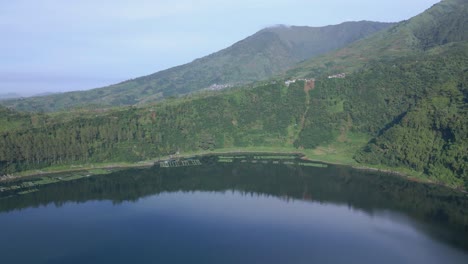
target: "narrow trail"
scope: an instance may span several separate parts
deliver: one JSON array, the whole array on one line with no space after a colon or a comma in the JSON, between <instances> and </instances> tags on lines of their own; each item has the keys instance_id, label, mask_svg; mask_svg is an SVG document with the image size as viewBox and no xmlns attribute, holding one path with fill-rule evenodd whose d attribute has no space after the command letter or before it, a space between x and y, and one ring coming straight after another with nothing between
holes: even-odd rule
<instances>
[{"instance_id":1,"label":"narrow trail","mask_svg":"<svg viewBox=\"0 0 468 264\"><path fill-rule=\"evenodd\" d=\"M306 81L304 85L304 90L306 97L305 104L306 102L306 108L301 118L300 126L300 130L298 131L302 131L304 129L305 123L305 119L307 115L310 108L310 96L309 91L313 90L315 87L315 81L313 78L312 80Z\"/></svg>"},{"instance_id":2,"label":"narrow trail","mask_svg":"<svg viewBox=\"0 0 468 264\"><path fill-rule=\"evenodd\" d=\"M306 81L303 88L305 95L305 109L303 113L300 118L299 128L296 128L293 133L289 135L288 142L289 144L293 144L299 137L299 135L303 130L305 126L305 120L310 108L311 99L310 96L309 91L313 90L315 87L315 79L311 79Z\"/></svg>"}]
</instances>

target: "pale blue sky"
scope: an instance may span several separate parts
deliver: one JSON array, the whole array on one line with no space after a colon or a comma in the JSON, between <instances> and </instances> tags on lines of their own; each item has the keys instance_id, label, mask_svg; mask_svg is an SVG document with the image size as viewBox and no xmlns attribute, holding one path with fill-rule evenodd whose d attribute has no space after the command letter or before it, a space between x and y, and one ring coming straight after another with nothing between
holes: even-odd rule
<instances>
[{"instance_id":1,"label":"pale blue sky","mask_svg":"<svg viewBox=\"0 0 468 264\"><path fill-rule=\"evenodd\" d=\"M407 19L423 11L439 1L435 0L330 0L323 1L313 0L240 0L233 1L211 0L192 1L188 0L103 0L99 1L91 0L0 0L0 93L15 92L22 94L90 89L145 75L188 62L229 46L265 27L278 24L320 26L350 21L365 20L392 22Z\"/></svg>"}]
</instances>

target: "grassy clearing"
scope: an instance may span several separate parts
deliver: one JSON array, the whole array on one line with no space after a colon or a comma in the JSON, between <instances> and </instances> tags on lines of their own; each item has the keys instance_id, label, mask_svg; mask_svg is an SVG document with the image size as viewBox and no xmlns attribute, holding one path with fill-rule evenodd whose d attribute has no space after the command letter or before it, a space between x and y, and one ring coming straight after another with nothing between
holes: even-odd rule
<instances>
[{"instance_id":1,"label":"grassy clearing","mask_svg":"<svg viewBox=\"0 0 468 264\"><path fill-rule=\"evenodd\" d=\"M365 146L370 139L370 137L364 134L357 133L353 133L349 132L343 139L339 141L335 141L327 145L320 146L314 149L310 150L301 150L305 155L307 159L329 163L335 164L352 165L357 166L362 164L357 163L353 158L355 151Z\"/></svg>"}]
</instances>

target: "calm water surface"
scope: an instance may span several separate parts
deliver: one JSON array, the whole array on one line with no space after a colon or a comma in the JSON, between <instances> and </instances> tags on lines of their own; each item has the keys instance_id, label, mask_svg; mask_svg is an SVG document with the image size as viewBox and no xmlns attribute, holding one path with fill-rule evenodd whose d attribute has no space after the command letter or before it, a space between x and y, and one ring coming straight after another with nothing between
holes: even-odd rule
<instances>
[{"instance_id":1,"label":"calm water surface","mask_svg":"<svg viewBox=\"0 0 468 264\"><path fill-rule=\"evenodd\" d=\"M468 196L440 187L410 182L395 176L354 170L339 166L323 168L294 165L273 164L273 159L255 163L235 158L233 163L217 163L217 157L202 159L203 166L172 168L157 168L119 171L108 175L90 177L40 186L36 192L19 195L6 191L0 194L0 263L468 263Z\"/></svg>"}]
</instances>

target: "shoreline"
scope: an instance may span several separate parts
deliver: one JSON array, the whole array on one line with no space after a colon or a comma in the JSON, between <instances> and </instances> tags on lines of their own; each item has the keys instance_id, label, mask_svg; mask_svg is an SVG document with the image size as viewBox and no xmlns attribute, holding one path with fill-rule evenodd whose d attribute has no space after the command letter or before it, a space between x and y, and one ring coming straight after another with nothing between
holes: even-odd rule
<instances>
[{"instance_id":1,"label":"shoreline","mask_svg":"<svg viewBox=\"0 0 468 264\"><path fill-rule=\"evenodd\" d=\"M38 177L42 176L46 176L63 173L79 172L96 170L105 169L109 170L116 169L124 169L135 168L150 167L154 164L145 163L123 164L113 164L99 165L99 163L92 164L90 167L84 166L74 166L78 168L63 169L59 169L50 171L43 171L39 170L33 171L28 171L22 172L25 174L19 175L5 175L8 177L5 179L0 177L0 183L9 182L24 179ZM96 174L91 173L91 175L100 175L103 173L94 173ZM53 168L54 167L48 167ZM1 176L4 177L6 176Z\"/></svg>"},{"instance_id":2,"label":"shoreline","mask_svg":"<svg viewBox=\"0 0 468 264\"><path fill-rule=\"evenodd\" d=\"M220 149L219 151L201 152L196 152L178 155L177 158L186 158L196 156L221 155L227 155L257 154L277 154L298 155L300 159L312 162L318 162L329 165L348 166L354 169L372 172L381 172L398 176L410 181L427 184L442 186L458 192L468 193L465 189L452 186L442 183L438 183L426 178L421 178L414 176L412 176L406 172L398 170L394 170L386 168L373 167L367 164L362 164L362 165L336 161L335 162L315 157L308 157L306 153L300 151L276 150L258 150L242 149L224 150ZM154 159L132 163L128 163L124 162L120 163L116 162L112 163L97 163L89 164L89 166L83 165L70 165L70 168L66 169L66 168L54 170L54 167L43 168L46 169L51 169L51 171L45 171L39 170L19 172L19 175L8 175L7 178L0 177L0 183L9 182L27 178L31 178L69 172L89 171L103 169L111 170L114 169L122 169L139 168L152 167L155 163L173 158L170 156L165 156L158 159ZM91 175L99 175L103 173L97 173L93 174L91 171Z\"/></svg>"}]
</instances>

